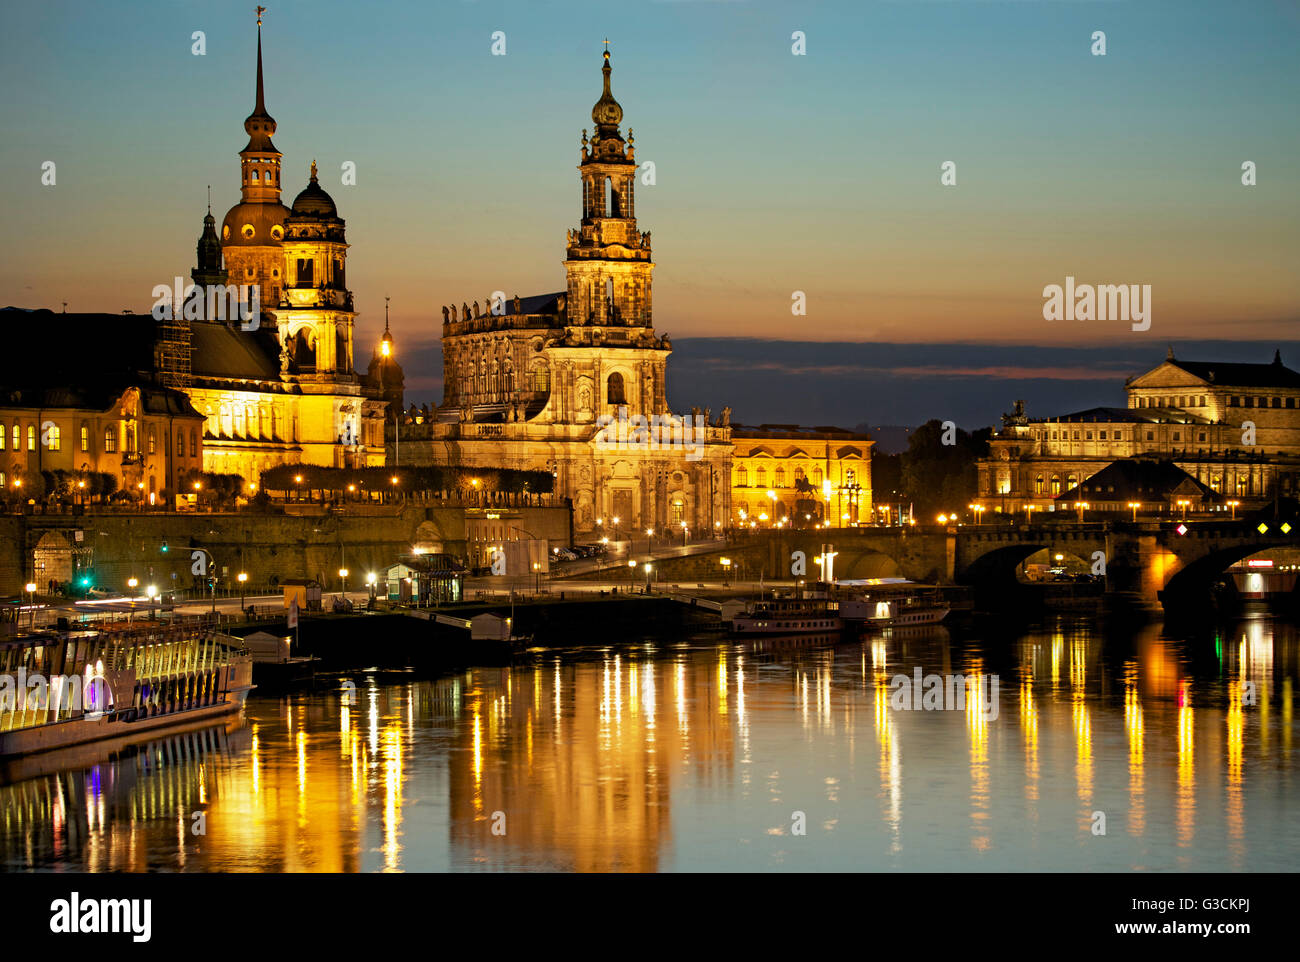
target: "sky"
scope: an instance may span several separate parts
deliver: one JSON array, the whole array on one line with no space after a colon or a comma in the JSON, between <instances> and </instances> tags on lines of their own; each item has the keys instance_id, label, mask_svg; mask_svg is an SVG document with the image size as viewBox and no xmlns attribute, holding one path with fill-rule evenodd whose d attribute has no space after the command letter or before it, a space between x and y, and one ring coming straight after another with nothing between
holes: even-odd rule
<instances>
[{"instance_id":1,"label":"sky","mask_svg":"<svg viewBox=\"0 0 1300 962\"><path fill-rule=\"evenodd\" d=\"M676 406L732 406L736 421L914 424L958 406L958 422L976 427L1021 396L1040 409L1117 402L1125 375L1156 366L1171 343L1187 358L1209 348L1265 361L1300 330L1300 128L1300 0L1144 2L927 0L816 2L503 2L271 0L264 21L266 97L284 159L287 204L304 184L313 158L347 225L360 367L383 328L383 296L392 295L392 327L413 401L440 398L439 305L562 289L565 231L579 223L578 142L599 92L602 39L610 38L614 91L636 136L637 160L655 162L655 184L637 186L638 227L653 232L655 326L675 340L668 393ZM81 311L148 310L153 286L189 273L210 184L217 221L236 202L243 119L254 106L255 5L193 0L120 3L52 1L10 5L5 14L0 199L5 227L0 304ZM1150 284L1151 327L1141 332L1125 320L1044 320L1044 288L1070 276L1082 284ZM343 163L356 164L356 185L341 185ZM1242 185L1242 163L1255 164L1256 185ZM941 164L952 162L956 186L941 184ZM492 55L494 31L505 33L505 56ZM1094 56L1094 31L1105 32L1106 55ZM56 184L41 184L45 162L55 162ZM791 313L795 291L806 298L806 315ZM193 55L193 32L203 30L205 54ZM799 30L806 53L791 52Z\"/></svg>"}]
</instances>

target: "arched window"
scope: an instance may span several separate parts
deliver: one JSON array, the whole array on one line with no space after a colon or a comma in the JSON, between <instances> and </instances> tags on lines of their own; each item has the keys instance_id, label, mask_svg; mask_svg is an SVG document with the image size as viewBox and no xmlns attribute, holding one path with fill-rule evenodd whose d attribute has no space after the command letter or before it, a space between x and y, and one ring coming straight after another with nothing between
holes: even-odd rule
<instances>
[{"instance_id":1,"label":"arched window","mask_svg":"<svg viewBox=\"0 0 1300 962\"><path fill-rule=\"evenodd\" d=\"M1072 489L1076 487L1076 476L1072 474L1068 477L1067 487L1067 491Z\"/></svg>"},{"instance_id":2,"label":"arched window","mask_svg":"<svg viewBox=\"0 0 1300 962\"><path fill-rule=\"evenodd\" d=\"M191 456L196 457L199 455L199 448L197 438L197 433L195 430L191 430L190 439L190 446Z\"/></svg>"},{"instance_id":3,"label":"arched window","mask_svg":"<svg viewBox=\"0 0 1300 962\"><path fill-rule=\"evenodd\" d=\"M622 374L618 372L613 372L607 380L607 403L612 404L619 405L627 403L625 395L624 382Z\"/></svg>"},{"instance_id":4,"label":"arched window","mask_svg":"<svg viewBox=\"0 0 1300 962\"><path fill-rule=\"evenodd\" d=\"M32 451L36 450L36 430L35 425L29 424L27 427L27 450Z\"/></svg>"},{"instance_id":5,"label":"arched window","mask_svg":"<svg viewBox=\"0 0 1300 962\"><path fill-rule=\"evenodd\" d=\"M1038 475L1036 478L1036 492L1039 496L1043 493L1044 483L1044 479L1042 475Z\"/></svg>"},{"instance_id":6,"label":"arched window","mask_svg":"<svg viewBox=\"0 0 1300 962\"><path fill-rule=\"evenodd\" d=\"M20 426L16 421L12 427L12 444L11 446L14 451L20 450Z\"/></svg>"},{"instance_id":7,"label":"arched window","mask_svg":"<svg viewBox=\"0 0 1300 962\"><path fill-rule=\"evenodd\" d=\"M185 457L185 443L184 432L180 431L177 436L176 453L178 457Z\"/></svg>"},{"instance_id":8,"label":"arched window","mask_svg":"<svg viewBox=\"0 0 1300 962\"><path fill-rule=\"evenodd\" d=\"M774 476L774 485L777 487L785 487L785 474L783 466L779 466L775 469Z\"/></svg>"},{"instance_id":9,"label":"arched window","mask_svg":"<svg viewBox=\"0 0 1300 962\"><path fill-rule=\"evenodd\" d=\"M822 487L824 476L822 468L819 467L814 470L814 485L819 489Z\"/></svg>"},{"instance_id":10,"label":"arched window","mask_svg":"<svg viewBox=\"0 0 1300 962\"><path fill-rule=\"evenodd\" d=\"M744 466L739 466L736 471L736 486L747 486L748 482L747 472Z\"/></svg>"},{"instance_id":11,"label":"arched window","mask_svg":"<svg viewBox=\"0 0 1300 962\"><path fill-rule=\"evenodd\" d=\"M148 453L152 455L156 453L156 429L152 425L149 429L148 440Z\"/></svg>"},{"instance_id":12,"label":"arched window","mask_svg":"<svg viewBox=\"0 0 1300 962\"><path fill-rule=\"evenodd\" d=\"M806 476L804 469L801 467L796 467L794 473L794 477L798 480L804 480Z\"/></svg>"},{"instance_id":13,"label":"arched window","mask_svg":"<svg viewBox=\"0 0 1300 962\"><path fill-rule=\"evenodd\" d=\"M1060 480L1059 476L1053 475L1051 479L1051 494L1056 495L1060 494Z\"/></svg>"},{"instance_id":14,"label":"arched window","mask_svg":"<svg viewBox=\"0 0 1300 962\"><path fill-rule=\"evenodd\" d=\"M605 181L605 208L607 217L621 217L620 207L618 193L613 184L612 178L606 176Z\"/></svg>"},{"instance_id":15,"label":"arched window","mask_svg":"<svg viewBox=\"0 0 1300 962\"><path fill-rule=\"evenodd\" d=\"M47 432L46 443L49 451L57 451L61 450L61 431L59 427L55 425L50 425Z\"/></svg>"},{"instance_id":16,"label":"arched window","mask_svg":"<svg viewBox=\"0 0 1300 962\"><path fill-rule=\"evenodd\" d=\"M83 423L80 429L80 450L87 453L90 449L89 432L89 426ZM2 437L0 437L0 447L2 447Z\"/></svg>"},{"instance_id":17,"label":"arched window","mask_svg":"<svg viewBox=\"0 0 1300 962\"><path fill-rule=\"evenodd\" d=\"M104 449L106 453L115 453L117 450L117 432L114 427L110 427L105 430L104 443Z\"/></svg>"},{"instance_id":18,"label":"arched window","mask_svg":"<svg viewBox=\"0 0 1300 962\"><path fill-rule=\"evenodd\" d=\"M2 423L0 425L0 451L6 450L7 442L7 434Z\"/></svg>"}]
</instances>

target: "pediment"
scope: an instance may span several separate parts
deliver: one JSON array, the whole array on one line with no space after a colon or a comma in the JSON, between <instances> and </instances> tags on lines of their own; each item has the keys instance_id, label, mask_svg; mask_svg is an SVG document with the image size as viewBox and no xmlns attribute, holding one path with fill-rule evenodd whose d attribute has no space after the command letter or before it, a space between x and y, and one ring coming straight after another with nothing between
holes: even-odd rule
<instances>
[{"instance_id":1,"label":"pediment","mask_svg":"<svg viewBox=\"0 0 1300 962\"><path fill-rule=\"evenodd\" d=\"M1127 385L1129 389L1175 388L1184 387L1208 387L1210 382L1185 370L1174 363L1166 361L1150 371L1135 378Z\"/></svg>"}]
</instances>

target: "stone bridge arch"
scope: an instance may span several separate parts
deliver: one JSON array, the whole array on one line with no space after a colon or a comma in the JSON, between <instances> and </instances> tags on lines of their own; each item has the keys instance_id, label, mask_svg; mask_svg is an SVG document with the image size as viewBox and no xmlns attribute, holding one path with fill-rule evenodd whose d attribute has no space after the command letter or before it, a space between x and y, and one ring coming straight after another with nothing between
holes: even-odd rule
<instances>
[{"instance_id":1,"label":"stone bridge arch","mask_svg":"<svg viewBox=\"0 0 1300 962\"><path fill-rule=\"evenodd\" d=\"M1249 542L1216 548L1177 567L1158 592L1158 596L1167 614L1202 609L1210 597L1213 585L1226 571L1230 566L1248 557L1266 550L1272 546Z\"/></svg>"}]
</instances>

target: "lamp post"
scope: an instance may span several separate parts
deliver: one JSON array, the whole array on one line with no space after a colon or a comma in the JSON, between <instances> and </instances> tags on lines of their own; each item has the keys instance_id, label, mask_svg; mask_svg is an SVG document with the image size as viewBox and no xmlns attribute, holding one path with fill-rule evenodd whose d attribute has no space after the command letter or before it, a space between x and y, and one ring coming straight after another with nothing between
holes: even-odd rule
<instances>
[{"instance_id":1,"label":"lamp post","mask_svg":"<svg viewBox=\"0 0 1300 962\"><path fill-rule=\"evenodd\" d=\"M688 539L688 527L686 522L682 520L681 525L683 536L683 545L684 549L687 545Z\"/></svg>"},{"instance_id":2,"label":"lamp post","mask_svg":"<svg viewBox=\"0 0 1300 962\"><path fill-rule=\"evenodd\" d=\"M1140 502L1129 502L1128 505L1132 511L1132 519L1133 523L1136 523L1137 517L1137 511L1140 506Z\"/></svg>"},{"instance_id":3,"label":"lamp post","mask_svg":"<svg viewBox=\"0 0 1300 962\"><path fill-rule=\"evenodd\" d=\"M645 533L647 536L647 554L652 555L653 553L652 544L652 540L654 532L654 528L646 528Z\"/></svg>"},{"instance_id":4,"label":"lamp post","mask_svg":"<svg viewBox=\"0 0 1300 962\"><path fill-rule=\"evenodd\" d=\"M650 593L650 576L652 568L652 563L648 561L644 563L644 569L646 582L645 586L646 594Z\"/></svg>"},{"instance_id":5,"label":"lamp post","mask_svg":"<svg viewBox=\"0 0 1300 962\"><path fill-rule=\"evenodd\" d=\"M634 574L636 566L635 560L631 559L627 562L629 569L629 590L630 592L634 590Z\"/></svg>"},{"instance_id":6,"label":"lamp post","mask_svg":"<svg viewBox=\"0 0 1300 962\"><path fill-rule=\"evenodd\" d=\"M34 629L34 593L36 589L36 583L30 582L25 585L25 589L29 595L29 627Z\"/></svg>"},{"instance_id":7,"label":"lamp post","mask_svg":"<svg viewBox=\"0 0 1300 962\"><path fill-rule=\"evenodd\" d=\"M1231 510L1231 516L1230 520L1235 521L1235 511L1240 502L1236 500L1229 500L1228 504Z\"/></svg>"},{"instance_id":8,"label":"lamp post","mask_svg":"<svg viewBox=\"0 0 1300 962\"><path fill-rule=\"evenodd\" d=\"M535 577L535 595L540 594L539 580L540 578L540 562L533 562L532 565Z\"/></svg>"},{"instance_id":9,"label":"lamp post","mask_svg":"<svg viewBox=\"0 0 1300 962\"><path fill-rule=\"evenodd\" d=\"M986 508L981 504L974 504L974 503L967 506L972 512L976 526L982 523L982 514Z\"/></svg>"},{"instance_id":10,"label":"lamp post","mask_svg":"<svg viewBox=\"0 0 1300 962\"><path fill-rule=\"evenodd\" d=\"M730 571L732 563L732 560L728 557L722 557L720 561L724 574L724 585L729 586Z\"/></svg>"},{"instance_id":11,"label":"lamp post","mask_svg":"<svg viewBox=\"0 0 1300 962\"><path fill-rule=\"evenodd\" d=\"M342 591L342 597L345 603L347 599L346 582L350 571L346 567L341 567L338 572L341 581Z\"/></svg>"},{"instance_id":12,"label":"lamp post","mask_svg":"<svg viewBox=\"0 0 1300 962\"><path fill-rule=\"evenodd\" d=\"M614 540L616 543L619 541L618 532L618 527L621 519L617 516L612 517L612 522L614 526Z\"/></svg>"},{"instance_id":13,"label":"lamp post","mask_svg":"<svg viewBox=\"0 0 1300 962\"><path fill-rule=\"evenodd\" d=\"M240 585L241 595L241 610L244 610L246 597L246 585L248 578L247 572L240 571L237 576L237 579Z\"/></svg>"},{"instance_id":14,"label":"lamp post","mask_svg":"<svg viewBox=\"0 0 1300 962\"><path fill-rule=\"evenodd\" d=\"M1083 523L1084 512L1089 506L1087 502L1077 501L1075 503L1075 507L1078 513L1078 519L1079 523Z\"/></svg>"},{"instance_id":15,"label":"lamp post","mask_svg":"<svg viewBox=\"0 0 1300 962\"><path fill-rule=\"evenodd\" d=\"M146 594L149 600L150 608L150 620L153 620L155 616L155 599L158 595L158 591L157 587L151 584L146 589Z\"/></svg>"},{"instance_id":16,"label":"lamp post","mask_svg":"<svg viewBox=\"0 0 1300 962\"><path fill-rule=\"evenodd\" d=\"M373 571L367 574L366 580L368 587L370 603L371 603L372 607L375 599L377 576Z\"/></svg>"},{"instance_id":17,"label":"lamp post","mask_svg":"<svg viewBox=\"0 0 1300 962\"><path fill-rule=\"evenodd\" d=\"M1182 510L1181 515L1181 520L1185 521L1186 519L1187 508L1189 504L1189 501L1185 499L1180 499L1177 503Z\"/></svg>"}]
</instances>

